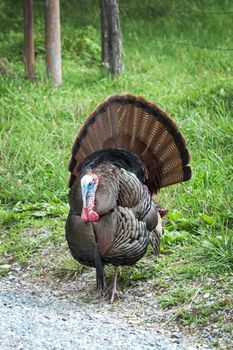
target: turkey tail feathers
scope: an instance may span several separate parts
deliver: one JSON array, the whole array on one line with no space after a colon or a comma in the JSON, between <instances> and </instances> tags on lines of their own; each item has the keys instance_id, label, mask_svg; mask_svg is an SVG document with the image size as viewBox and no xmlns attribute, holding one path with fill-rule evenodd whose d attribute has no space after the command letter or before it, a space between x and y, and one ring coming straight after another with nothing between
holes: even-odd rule
<instances>
[{"instance_id":1,"label":"turkey tail feathers","mask_svg":"<svg viewBox=\"0 0 233 350\"><path fill-rule=\"evenodd\" d=\"M154 104L141 97L137 97L129 94L112 96L102 103L96 109L87 119L78 134L74 143L69 168L71 173L70 182L71 187L77 174L77 166L84 161L85 158L92 153L103 149L120 148L138 155L145 165L148 171L148 177L146 183L152 193L157 191L161 188L173 184L189 180L191 177L191 169L188 165L190 158L184 137L182 136L173 120L163 111Z\"/></svg>"}]
</instances>

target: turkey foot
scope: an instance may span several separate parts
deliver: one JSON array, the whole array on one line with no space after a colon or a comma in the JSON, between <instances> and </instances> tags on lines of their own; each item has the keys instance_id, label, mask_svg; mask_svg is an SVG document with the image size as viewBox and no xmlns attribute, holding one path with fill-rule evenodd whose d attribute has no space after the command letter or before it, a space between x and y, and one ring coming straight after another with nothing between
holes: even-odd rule
<instances>
[{"instance_id":1,"label":"turkey foot","mask_svg":"<svg viewBox=\"0 0 233 350\"><path fill-rule=\"evenodd\" d=\"M122 296L122 293L118 291L117 290L117 278L119 269L118 265L115 269L114 277L113 282L113 287L110 301L111 305L114 301L116 295L118 295Z\"/></svg>"}]
</instances>

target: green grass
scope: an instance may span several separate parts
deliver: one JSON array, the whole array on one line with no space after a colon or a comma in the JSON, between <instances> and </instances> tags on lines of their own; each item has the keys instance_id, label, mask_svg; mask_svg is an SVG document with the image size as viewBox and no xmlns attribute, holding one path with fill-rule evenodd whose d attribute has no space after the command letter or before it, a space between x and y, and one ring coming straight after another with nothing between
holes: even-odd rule
<instances>
[{"instance_id":1,"label":"green grass","mask_svg":"<svg viewBox=\"0 0 233 350\"><path fill-rule=\"evenodd\" d=\"M9 76L0 75L0 182L0 216L2 220L0 262L3 266L15 261L25 265L44 247L51 244L56 247L64 242L64 223L67 212L68 175L67 166L73 141L81 124L98 103L111 94L129 92L143 96L156 102L174 118L187 139L192 158L193 177L189 182L162 190L159 196L160 203L170 209L162 245L162 253L167 253L153 263L139 262L136 268L130 268L130 283L136 283L141 279L152 278L156 287L160 286L161 297L160 304L164 309L181 307L176 318L180 322L195 324L201 317L203 302L186 310L185 306L195 294L195 283L200 283L200 296L204 290L204 283L200 282L207 278L229 280L233 268L232 187L233 84L232 80L233 68L232 51L214 50L202 47L233 48L232 15L222 12L233 12L232 1L213 0L205 2L179 0L175 2L168 1L121 1L120 11L123 36L124 73L114 78L100 66L100 32L98 2L89 0L81 3L75 1L63 2L61 9L63 66L63 85L55 90L45 76L43 33L43 1L35 2L36 76L34 83L24 80L22 18L21 2L0 0L0 57L10 72ZM40 234L29 237L23 234L28 227L32 230L47 228L50 234L44 236ZM61 261L61 273L75 275L75 267ZM228 298L230 284L226 281L226 289L220 298ZM213 292L221 288L219 283L210 286ZM217 301L213 307L221 308ZM186 287L182 291L182 285L187 283ZM126 268L125 277L129 275Z\"/></svg>"}]
</instances>

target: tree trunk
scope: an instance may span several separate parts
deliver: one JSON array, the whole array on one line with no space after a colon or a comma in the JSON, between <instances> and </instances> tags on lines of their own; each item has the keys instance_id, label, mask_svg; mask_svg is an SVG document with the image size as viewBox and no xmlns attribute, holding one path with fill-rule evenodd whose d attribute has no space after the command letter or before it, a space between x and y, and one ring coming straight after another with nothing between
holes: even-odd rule
<instances>
[{"instance_id":1,"label":"tree trunk","mask_svg":"<svg viewBox=\"0 0 233 350\"><path fill-rule=\"evenodd\" d=\"M107 14L106 1L102 0L100 1L101 15L101 26L102 46L102 64L105 68L109 69L110 67L110 58L109 39L109 34L108 21Z\"/></svg>"},{"instance_id":2,"label":"tree trunk","mask_svg":"<svg viewBox=\"0 0 233 350\"><path fill-rule=\"evenodd\" d=\"M100 4L101 6L101 21L102 43L102 63L106 68L110 68L112 74L117 74L121 73L122 69L122 57L121 53L122 45L122 40L120 26L120 20L119 15L118 4L117 0L101 0Z\"/></svg>"},{"instance_id":3,"label":"tree trunk","mask_svg":"<svg viewBox=\"0 0 233 350\"><path fill-rule=\"evenodd\" d=\"M23 1L24 23L24 46L25 68L25 75L26 79L30 79L33 80L34 78L34 64L35 60L34 47L34 40L33 19L33 0L25 0Z\"/></svg>"},{"instance_id":4,"label":"tree trunk","mask_svg":"<svg viewBox=\"0 0 233 350\"><path fill-rule=\"evenodd\" d=\"M61 58L61 51L60 28L60 0L45 0L45 37L46 55L47 75L52 78L53 82L55 86L59 86L62 81Z\"/></svg>"}]
</instances>

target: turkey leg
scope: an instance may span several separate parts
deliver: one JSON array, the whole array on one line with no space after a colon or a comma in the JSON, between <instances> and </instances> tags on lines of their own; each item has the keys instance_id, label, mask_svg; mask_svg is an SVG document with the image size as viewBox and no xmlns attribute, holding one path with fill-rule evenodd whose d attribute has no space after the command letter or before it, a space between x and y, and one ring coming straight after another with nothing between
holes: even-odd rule
<instances>
[{"instance_id":1,"label":"turkey leg","mask_svg":"<svg viewBox=\"0 0 233 350\"><path fill-rule=\"evenodd\" d=\"M119 268L117 265L115 268L115 270L113 282L113 286L111 298L110 303L112 304L114 301L115 295L117 292L117 279Z\"/></svg>"}]
</instances>

